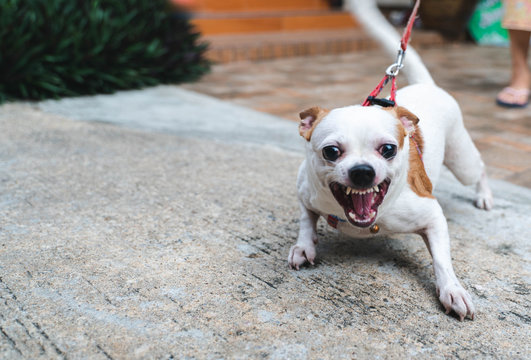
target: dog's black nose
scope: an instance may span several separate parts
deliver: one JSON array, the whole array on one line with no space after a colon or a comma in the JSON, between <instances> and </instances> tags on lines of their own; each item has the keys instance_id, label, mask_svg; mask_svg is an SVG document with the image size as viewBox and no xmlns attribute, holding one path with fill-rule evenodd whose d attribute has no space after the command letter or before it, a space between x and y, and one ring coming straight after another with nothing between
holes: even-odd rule
<instances>
[{"instance_id":1,"label":"dog's black nose","mask_svg":"<svg viewBox=\"0 0 531 360\"><path fill-rule=\"evenodd\" d=\"M370 187L373 183L375 176L375 172L373 167L369 165L363 164L361 165L357 165L351 168L348 173L351 181L354 186L360 188L366 188Z\"/></svg>"}]
</instances>

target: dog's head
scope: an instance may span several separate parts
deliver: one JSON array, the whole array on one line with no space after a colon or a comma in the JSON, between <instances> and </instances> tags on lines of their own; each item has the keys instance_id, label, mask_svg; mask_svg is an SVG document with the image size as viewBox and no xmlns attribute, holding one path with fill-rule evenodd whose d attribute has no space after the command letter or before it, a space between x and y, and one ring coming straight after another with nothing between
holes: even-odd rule
<instances>
[{"instance_id":1,"label":"dog's head","mask_svg":"<svg viewBox=\"0 0 531 360\"><path fill-rule=\"evenodd\" d=\"M308 155L311 169L322 185L329 188L335 199L344 210L345 216L351 224L360 227L367 227L374 223L379 207L383 202L394 180L402 179L407 172L409 143L406 137L414 130L419 118L402 107L382 108L376 106L364 107L357 105L328 111L318 107L314 107L300 113L299 133L309 142Z\"/></svg>"}]
</instances>

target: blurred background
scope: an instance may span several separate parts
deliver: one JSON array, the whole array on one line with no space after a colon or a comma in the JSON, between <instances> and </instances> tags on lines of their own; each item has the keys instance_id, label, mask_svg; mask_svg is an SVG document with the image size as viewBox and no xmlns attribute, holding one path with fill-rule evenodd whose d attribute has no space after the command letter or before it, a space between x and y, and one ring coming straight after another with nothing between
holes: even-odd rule
<instances>
[{"instance_id":1,"label":"blurred background","mask_svg":"<svg viewBox=\"0 0 531 360\"><path fill-rule=\"evenodd\" d=\"M211 48L208 53L210 59L221 62L277 58L281 57L336 53L360 50L372 46L367 39L358 33L359 26L345 9L346 2L339 0L289 0L285 1L239 0L224 1L208 0L187 0L188 7L193 17L192 22L196 27L211 43ZM422 0L420 10L420 17L416 24L417 29L431 30L445 40L464 41L472 41L487 45L508 45L507 32L501 28L502 5L500 0ZM391 23L398 27L406 24L413 2L409 0L379 0L378 4ZM432 36L427 43L441 43L441 38Z\"/></svg>"},{"instance_id":2,"label":"blurred background","mask_svg":"<svg viewBox=\"0 0 531 360\"><path fill-rule=\"evenodd\" d=\"M373 41L365 36L347 11L343 0L128 0L118 1L26 0L4 0L0 4L0 101L19 99L40 99L87 94L103 93L164 83L177 83L196 80L209 70L211 62L224 63L247 60L252 61L324 54L335 54L365 50L376 46ZM474 41L480 44L507 45L507 32L499 26L502 13L500 0L423 0L416 27L427 31L418 38L420 46L435 45L450 41ZM394 25L401 26L407 19L412 3L408 0L379 0L379 5Z\"/></svg>"}]
</instances>

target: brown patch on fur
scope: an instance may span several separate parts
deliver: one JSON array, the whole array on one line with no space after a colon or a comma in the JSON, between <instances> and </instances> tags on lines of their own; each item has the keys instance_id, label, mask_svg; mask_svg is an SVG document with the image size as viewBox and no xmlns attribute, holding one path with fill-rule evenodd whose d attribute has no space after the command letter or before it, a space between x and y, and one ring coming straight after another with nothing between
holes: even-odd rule
<instances>
[{"instance_id":1,"label":"brown patch on fur","mask_svg":"<svg viewBox=\"0 0 531 360\"><path fill-rule=\"evenodd\" d=\"M424 164L419 153L423 153L424 143L421 132L418 126L415 123L415 130L409 139L409 161L408 182L411 189L418 195L422 197L435 198L432 194L433 186L425 170Z\"/></svg>"},{"instance_id":2,"label":"brown patch on fur","mask_svg":"<svg viewBox=\"0 0 531 360\"><path fill-rule=\"evenodd\" d=\"M397 130L398 134L397 138L399 147L399 149L402 149L404 144L404 141L407 136L407 132L403 126L399 121L397 124Z\"/></svg>"},{"instance_id":3,"label":"brown patch on fur","mask_svg":"<svg viewBox=\"0 0 531 360\"><path fill-rule=\"evenodd\" d=\"M301 121L299 124L299 131L300 135L308 141L310 141L312 133L321 120L329 113L329 110L318 107L320 106L316 106L302 112L299 114Z\"/></svg>"},{"instance_id":4,"label":"brown patch on fur","mask_svg":"<svg viewBox=\"0 0 531 360\"><path fill-rule=\"evenodd\" d=\"M406 117L408 119L412 121L413 125L417 125L419 121L418 117L405 108L400 106L395 107L392 109L395 109L398 120L399 119L402 117Z\"/></svg>"},{"instance_id":5,"label":"brown patch on fur","mask_svg":"<svg viewBox=\"0 0 531 360\"><path fill-rule=\"evenodd\" d=\"M402 118L407 118L406 122L411 126L412 131L410 131L409 142L409 160L408 183L411 189L418 195L422 197L435 198L432 194L433 186L427 174L419 151L422 155L424 148L424 141L418 124L419 120L418 117L405 108L397 106L399 107L387 108L384 109L393 113L393 114L399 121L397 125L398 131L398 135L399 147L402 148L404 143L404 138L409 134L405 126Z\"/></svg>"}]
</instances>

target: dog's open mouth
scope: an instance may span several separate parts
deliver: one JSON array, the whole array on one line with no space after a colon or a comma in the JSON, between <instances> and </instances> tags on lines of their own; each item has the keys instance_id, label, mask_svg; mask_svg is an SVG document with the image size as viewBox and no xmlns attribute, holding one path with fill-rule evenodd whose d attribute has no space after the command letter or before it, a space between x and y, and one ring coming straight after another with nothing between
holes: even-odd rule
<instances>
[{"instance_id":1,"label":"dog's open mouth","mask_svg":"<svg viewBox=\"0 0 531 360\"><path fill-rule=\"evenodd\" d=\"M360 227L367 227L373 224L376 218L379 205L382 203L387 192L390 182L389 180L385 180L372 188L362 189L354 189L343 185L337 182L333 182L330 184L330 188L337 202L343 207L346 217L351 224Z\"/></svg>"}]
</instances>

